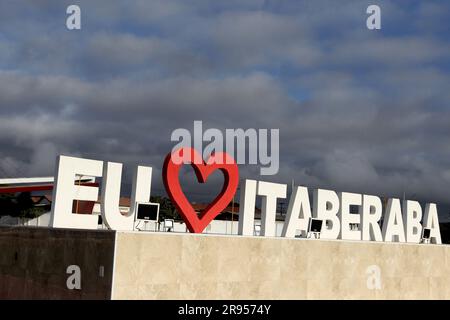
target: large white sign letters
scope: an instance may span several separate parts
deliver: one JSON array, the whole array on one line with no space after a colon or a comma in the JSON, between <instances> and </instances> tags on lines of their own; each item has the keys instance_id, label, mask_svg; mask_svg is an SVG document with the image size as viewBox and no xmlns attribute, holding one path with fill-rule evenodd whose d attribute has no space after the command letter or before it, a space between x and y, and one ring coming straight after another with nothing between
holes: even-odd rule
<instances>
[{"instance_id":1,"label":"large white sign letters","mask_svg":"<svg viewBox=\"0 0 450 320\"><path fill-rule=\"evenodd\" d=\"M133 179L133 186L131 200L131 208L127 215L122 215L119 209L120 190L121 186L122 164L92 160L63 156L58 157L55 179L55 187L53 193L53 199L50 223L52 227L64 228L97 229L97 217L92 215L78 214L73 213L73 200L97 201L99 196L99 187L76 185L74 183L76 176L81 175L99 177L103 177L102 185L101 212L103 220L106 226L114 230L133 230L134 226L134 221L135 207L137 202L149 202L150 198L152 167L138 166Z\"/></svg>"},{"instance_id":2,"label":"large white sign letters","mask_svg":"<svg viewBox=\"0 0 450 320\"><path fill-rule=\"evenodd\" d=\"M324 221L321 238L330 239L419 243L421 239L422 228L431 229L430 242L436 244L441 244L441 239L436 204L432 203L426 205L424 217L422 220L422 208L418 202L407 200L402 204L399 199L393 198L388 200L384 215L382 211L382 200L377 196L343 192L337 193L331 190L317 189L313 191L313 205L311 211L308 188L301 186L295 187L291 196L283 229L282 236L292 238L298 233L305 235L307 231L310 216ZM273 227L275 223L276 208L273 204L277 198L285 198L287 185L251 180L245 180L241 187L239 222L239 235L253 235L254 208L257 196L262 196L261 235L268 236L273 236ZM350 207L358 207L358 212L354 213L350 211ZM357 229L352 229L350 225L358 225Z\"/></svg>"},{"instance_id":3,"label":"large white sign letters","mask_svg":"<svg viewBox=\"0 0 450 320\"><path fill-rule=\"evenodd\" d=\"M377 196L343 192L338 193L332 190L317 189L312 192L312 207L308 187L296 186L290 196L287 213L281 237L292 238L299 234L306 236L310 218L322 219L323 223L321 239L333 239L396 242L420 243L423 228L430 229L430 243L441 244L438 215L436 204L427 203L423 211L419 202L408 200L401 203L400 199L394 198L388 199L383 213L382 200ZM137 202L148 202L150 198L152 167L138 166L133 179L130 211L125 215L119 211L119 204L122 170L122 164L64 156L58 156L50 226L64 228L97 229L97 216L72 213L74 200L91 201L98 201L101 194L101 215L106 226L113 230L133 230ZM257 197L261 197L261 236L277 236L275 231L277 199L287 198L287 185L269 182L252 180L242 180L240 191L240 206L238 230L239 235L254 236L255 205ZM74 184L77 175L83 175L102 178L101 190L96 186L84 186Z\"/></svg>"}]
</instances>

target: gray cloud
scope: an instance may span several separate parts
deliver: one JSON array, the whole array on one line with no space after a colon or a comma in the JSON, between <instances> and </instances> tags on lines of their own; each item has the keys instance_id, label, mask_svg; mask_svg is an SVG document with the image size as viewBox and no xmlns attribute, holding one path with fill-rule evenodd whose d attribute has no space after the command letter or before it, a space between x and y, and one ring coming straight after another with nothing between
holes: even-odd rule
<instances>
[{"instance_id":1,"label":"gray cloud","mask_svg":"<svg viewBox=\"0 0 450 320\"><path fill-rule=\"evenodd\" d=\"M0 174L4 176L39 175L52 174L55 156L62 153L126 163L127 179L135 164L146 164L154 166L155 192L163 192L159 175L164 155L171 149L170 132L179 127L191 129L194 120L203 120L205 127L230 128L280 128L281 170L277 176L262 179L287 183L294 179L298 184L351 191L400 196L404 193L414 198L449 203L450 165L449 69L449 37L441 31L448 29L448 22L441 13L449 10L447 3L429 1L406 7L394 1L381 1L383 29L377 33L365 29L365 9L370 2L340 1L338 5L331 1L139 1L125 2L79 1L83 13L82 30L72 32L65 29L65 9L69 2L41 1L39 6L21 1L0 4ZM242 177L257 178L259 167L241 166ZM205 191L191 183L192 198L200 198Z\"/></svg>"}]
</instances>

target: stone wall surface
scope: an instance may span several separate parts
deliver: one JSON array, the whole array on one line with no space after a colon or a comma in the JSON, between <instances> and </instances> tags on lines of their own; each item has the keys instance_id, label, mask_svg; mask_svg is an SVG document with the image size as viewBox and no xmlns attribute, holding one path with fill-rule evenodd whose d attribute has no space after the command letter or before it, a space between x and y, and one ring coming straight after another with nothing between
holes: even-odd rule
<instances>
[{"instance_id":1,"label":"stone wall surface","mask_svg":"<svg viewBox=\"0 0 450 320\"><path fill-rule=\"evenodd\" d=\"M450 245L405 244L316 240L252 237L237 237L187 234L127 233L118 232L117 237L116 260L113 295L113 299L450 299ZM381 284L379 289L370 281L374 269L379 268Z\"/></svg>"},{"instance_id":2,"label":"stone wall surface","mask_svg":"<svg viewBox=\"0 0 450 320\"><path fill-rule=\"evenodd\" d=\"M0 299L110 299L113 261L115 232L101 231L56 229L31 227L0 227ZM69 290L66 284L67 278L71 275L66 273L68 265L76 265L80 267L81 273L81 290ZM100 269L103 265L103 275Z\"/></svg>"},{"instance_id":3,"label":"stone wall surface","mask_svg":"<svg viewBox=\"0 0 450 320\"><path fill-rule=\"evenodd\" d=\"M252 237L145 232L123 232L57 229L29 227L0 227L0 299L271 299L450 299L450 245L425 245L386 243ZM65 284L69 276L66 272L68 265L78 265L81 270L81 290L69 290ZM373 284L374 270L379 270L380 288Z\"/></svg>"}]
</instances>

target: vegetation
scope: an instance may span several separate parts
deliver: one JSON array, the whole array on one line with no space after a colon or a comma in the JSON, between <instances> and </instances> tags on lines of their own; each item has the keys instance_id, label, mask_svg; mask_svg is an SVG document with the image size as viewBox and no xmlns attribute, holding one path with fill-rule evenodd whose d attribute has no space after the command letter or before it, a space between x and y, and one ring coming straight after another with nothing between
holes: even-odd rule
<instances>
[{"instance_id":1,"label":"vegetation","mask_svg":"<svg viewBox=\"0 0 450 320\"><path fill-rule=\"evenodd\" d=\"M170 199L166 197L158 196L152 196L151 198L151 202L159 203L160 205L159 218L161 220L168 219L181 220L181 217Z\"/></svg>"},{"instance_id":2,"label":"vegetation","mask_svg":"<svg viewBox=\"0 0 450 320\"><path fill-rule=\"evenodd\" d=\"M45 212L45 208L35 207L33 202L31 198L31 192L22 192L17 195L11 194L0 194L0 216L5 216L7 215L15 217L26 218L34 218L39 216Z\"/></svg>"}]
</instances>

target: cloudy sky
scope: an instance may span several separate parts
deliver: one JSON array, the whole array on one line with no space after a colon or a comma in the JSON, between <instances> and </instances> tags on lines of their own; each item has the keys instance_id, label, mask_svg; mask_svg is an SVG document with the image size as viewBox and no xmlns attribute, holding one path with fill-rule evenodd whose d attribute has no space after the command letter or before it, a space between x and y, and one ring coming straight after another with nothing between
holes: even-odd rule
<instances>
[{"instance_id":1,"label":"cloudy sky","mask_svg":"<svg viewBox=\"0 0 450 320\"><path fill-rule=\"evenodd\" d=\"M447 1L334 1L234 0L212 1L201 0L121 1L16 1L1 0L0 5L0 177L39 176L52 175L56 156L62 154L122 162L126 165L126 181L137 163L154 167L153 194L162 194L161 171L163 159L175 143L170 141L171 132L177 128L193 129L193 120L202 120L205 128L280 128L280 172L274 176L259 176L259 166L240 165L241 177L288 183L293 179L300 185L399 197L405 192L407 198L438 202L444 206L450 202L450 5ZM382 29L374 32L366 28L366 9L369 4L378 4L382 11ZM82 29L77 31L66 30L66 8L70 3L81 6ZM200 199L205 192L193 186L191 197Z\"/></svg>"}]
</instances>

